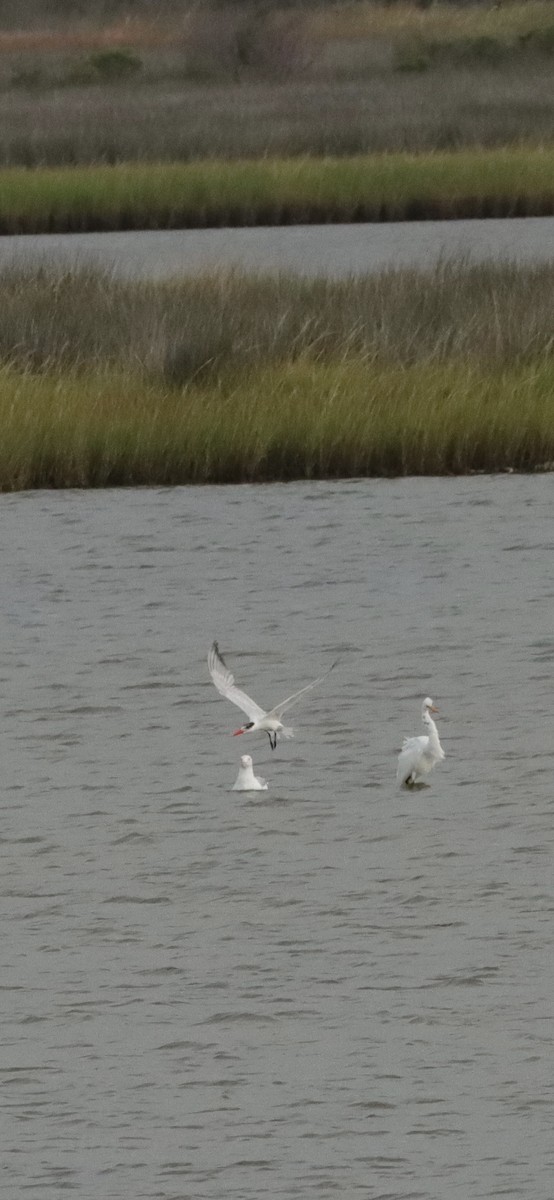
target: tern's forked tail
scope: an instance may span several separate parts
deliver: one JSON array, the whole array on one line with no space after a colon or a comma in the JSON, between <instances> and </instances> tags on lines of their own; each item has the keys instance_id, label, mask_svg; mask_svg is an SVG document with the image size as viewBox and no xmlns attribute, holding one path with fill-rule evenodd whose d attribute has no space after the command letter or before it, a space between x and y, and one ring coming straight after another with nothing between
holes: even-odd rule
<instances>
[{"instance_id":1,"label":"tern's forked tail","mask_svg":"<svg viewBox=\"0 0 554 1200\"><path fill-rule=\"evenodd\" d=\"M294 737L294 731L292 727L283 727L279 732L280 737L287 740Z\"/></svg>"}]
</instances>

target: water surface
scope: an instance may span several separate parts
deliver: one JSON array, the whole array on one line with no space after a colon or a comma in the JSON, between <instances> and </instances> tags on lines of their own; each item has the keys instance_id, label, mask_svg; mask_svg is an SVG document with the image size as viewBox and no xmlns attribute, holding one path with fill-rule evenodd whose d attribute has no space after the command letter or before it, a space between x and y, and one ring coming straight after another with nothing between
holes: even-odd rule
<instances>
[{"instance_id":1,"label":"water surface","mask_svg":"<svg viewBox=\"0 0 554 1200\"><path fill-rule=\"evenodd\" d=\"M552 1073L553 909L552 665L554 660L552 478L507 476L188 489L23 494L0 497L2 677L1 977L3 1158L13 1195L76 1195L81 1200L242 1200L353 1197L454 1200L506 1197L551 1200L554 1162ZM215 636L241 684L262 703L276 702L342 656L339 666L294 714L298 736L272 753L266 737L231 739L241 715L212 688L204 659ZM402 735L418 732L421 698L428 693L441 708L439 728L448 757L418 792L397 791L394 766ZM270 792L254 797L230 792L244 749L270 782Z\"/></svg>"},{"instance_id":2,"label":"water surface","mask_svg":"<svg viewBox=\"0 0 554 1200\"><path fill-rule=\"evenodd\" d=\"M308 276L323 275L337 278L394 267L430 268L445 259L461 257L473 262L508 261L526 265L554 260L554 217L414 222L170 231L0 236L0 266L37 264L47 262L68 265L88 263L126 277L159 279L208 269L237 267L249 271L294 271Z\"/></svg>"}]
</instances>

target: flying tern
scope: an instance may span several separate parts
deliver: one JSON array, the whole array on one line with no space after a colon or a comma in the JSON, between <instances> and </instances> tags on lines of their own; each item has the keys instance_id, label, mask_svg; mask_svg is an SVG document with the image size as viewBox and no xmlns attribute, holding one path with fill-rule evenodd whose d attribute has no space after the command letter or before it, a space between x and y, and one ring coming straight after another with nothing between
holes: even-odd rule
<instances>
[{"instance_id":1,"label":"flying tern","mask_svg":"<svg viewBox=\"0 0 554 1200\"><path fill-rule=\"evenodd\" d=\"M219 651L218 643L214 641L208 655L208 666L213 681L219 693L238 706L249 718L248 722L233 732L233 736L260 731L268 732L271 748L275 750L279 734L285 738L293 737L293 730L283 725L281 720L282 714L303 695L323 680L336 663L332 663L327 672L302 688L268 711L264 710L244 692L235 685L234 677L227 667Z\"/></svg>"}]
</instances>

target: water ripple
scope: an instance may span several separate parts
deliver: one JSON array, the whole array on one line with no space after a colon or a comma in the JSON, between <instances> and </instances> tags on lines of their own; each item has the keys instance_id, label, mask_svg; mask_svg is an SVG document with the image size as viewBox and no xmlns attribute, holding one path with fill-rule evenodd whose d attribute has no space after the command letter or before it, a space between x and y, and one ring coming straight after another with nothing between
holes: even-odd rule
<instances>
[{"instance_id":1,"label":"water ripple","mask_svg":"<svg viewBox=\"0 0 554 1200\"><path fill-rule=\"evenodd\" d=\"M552 478L511 476L494 479L355 481L300 485L0 496L2 679L1 977L3 1150L14 1194L76 1195L81 1200L307 1200L386 1200L485 1200L492 1196L550 1200L552 1192L552 896L548 866L554 850L551 783L552 677L545 668L552 659ZM205 656L217 636L242 684L264 702L308 680L338 654L341 664L295 715L296 738L272 753L264 737L247 745L271 789L260 798L232 793L237 764L233 709L218 697L207 676ZM424 788L407 795L394 786L395 758L403 735L418 732L420 698L428 691L439 701L447 758Z\"/></svg>"}]
</instances>

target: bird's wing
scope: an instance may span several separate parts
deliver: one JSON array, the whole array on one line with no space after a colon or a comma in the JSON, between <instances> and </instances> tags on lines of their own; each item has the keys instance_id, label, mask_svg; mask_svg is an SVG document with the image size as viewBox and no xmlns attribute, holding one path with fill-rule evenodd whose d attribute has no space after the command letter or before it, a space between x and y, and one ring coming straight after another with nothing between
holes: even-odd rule
<instances>
[{"instance_id":1,"label":"bird's wing","mask_svg":"<svg viewBox=\"0 0 554 1200\"><path fill-rule=\"evenodd\" d=\"M428 738L425 735L421 736L406 738L403 743L402 749L398 757L397 782L403 782L419 764L423 752L428 742Z\"/></svg>"},{"instance_id":2,"label":"bird's wing","mask_svg":"<svg viewBox=\"0 0 554 1200\"><path fill-rule=\"evenodd\" d=\"M398 757L397 781L402 784L408 778L416 767L420 757L420 750L409 745L404 747ZM409 739L412 741L416 739Z\"/></svg>"},{"instance_id":3,"label":"bird's wing","mask_svg":"<svg viewBox=\"0 0 554 1200\"><path fill-rule=\"evenodd\" d=\"M402 752L410 750L422 752L425 749L429 740L428 735L421 735L403 739Z\"/></svg>"},{"instance_id":4,"label":"bird's wing","mask_svg":"<svg viewBox=\"0 0 554 1200\"><path fill-rule=\"evenodd\" d=\"M266 714L248 695L235 686L233 675L228 669L219 651L218 644L214 642L208 654L208 666L213 681L220 694L234 703L253 721L263 718Z\"/></svg>"},{"instance_id":5,"label":"bird's wing","mask_svg":"<svg viewBox=\"0 0 554 1200\"><path fill-rule=\"evenodd\" d=\"M319 677L275 706L266 716L280 719L283 713L297 701L302 695L310 690L325 679L330 672L336 665L338 660L336 660L331 665L328 670L323 676Z\"/></svg>"}]
</instances>

